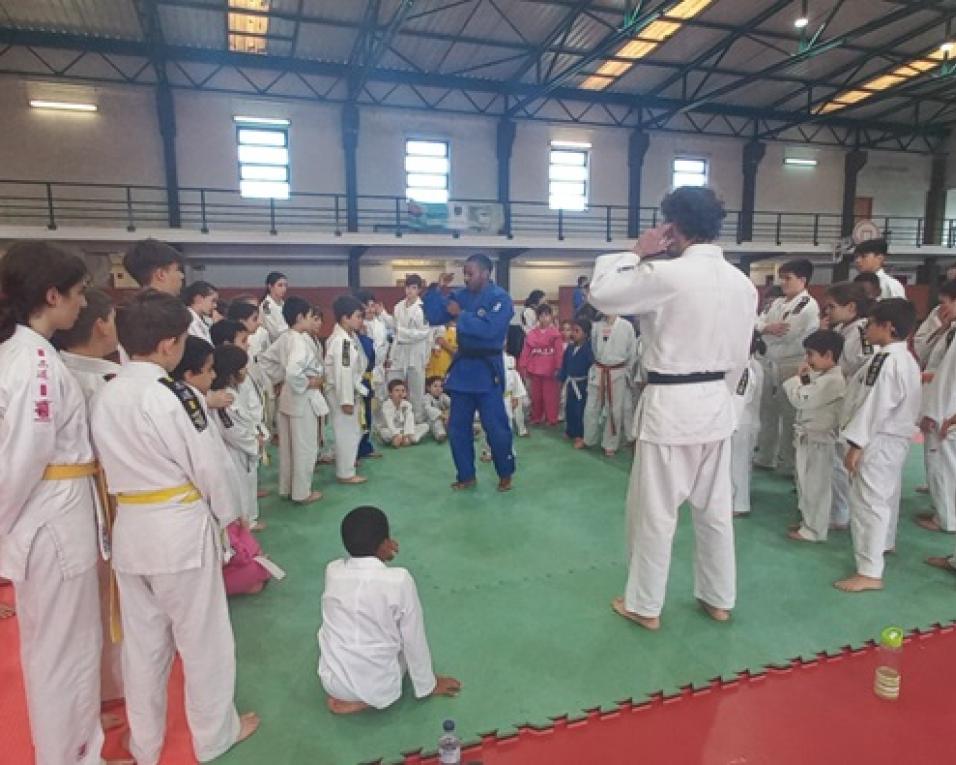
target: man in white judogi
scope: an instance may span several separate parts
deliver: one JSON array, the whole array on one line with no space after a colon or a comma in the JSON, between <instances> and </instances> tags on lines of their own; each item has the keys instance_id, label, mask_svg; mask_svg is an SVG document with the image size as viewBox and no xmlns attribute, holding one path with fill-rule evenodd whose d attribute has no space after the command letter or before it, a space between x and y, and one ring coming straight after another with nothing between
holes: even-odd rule
<instances>
[{"instance_id":1,"label":"man in white judogi","mask_svg":"<svg viewBox=\"0 0 956 765\"><path fill-rule=\"evenodd\" d=\"M183 659L187 718L197 759L202 762L216 758L258 728L258 718L253 712L240 718L233 703L235 688L235 650L222 573L221 529L236 519L240 503L233 466L223 462L221 444L198 395L187 386L168 377L183 355L184 333L190 319L184 309L178 314L174 298L147 292L137 298L117 316L119 337L132 359L92 402L91 428L111 494L117 497L118 510L113 537L113 564L120 590L123 631L123 665L131 751L139 765L157 765L165 735L168 678L175 652Z\"/></svg>"},{"instance_id":2,"label":"man in white judogi","mask_svg":"<svg viewBox=\"0 0 956 765\"><path fill-rule=\"evenodd\" d=\"M763 359L765 368L760 417L761 427L754 464L759 467L776 468L785 475L793 475L795 452L793 442L795 410L782 390L782 383L796 374L804 358L803 340L819 327L819 306L806 290L813 271L810 261L803 259L785 262L778 271L783 297L776 299L765 314L758 317L757 328L768 349Z\"/></svg>"},{"instance_id":3,"label":"man in white judogi","mask_svg":"<svg viewBox=\"0 0 956 765\"><path fill-rule=\"evenodd\" d=\"M605 416L601 442L606 456L613 456L621 444L628 412L632 406L630 383L630 372L637 356L637 341L633 323L619 316L607 315L602 320L595 322L592 329L591 340L595 361L589 372L587 399L583 419L585 444L592 447L598 442L602 411Z\"/></svg>"},{"instance_id":4,"label":"man in white judogi","mask_svg":"<svg viewBox=\"0 0 956 765\"><path fill-rule=\"evenodd\" d=\"M356 462L363 431L361 423L362 399L367 393L363 378L368 363L356 333L363 325L364 309L360 299L349 296L341 296L332 303L337 324L327 342L325 365L328 375L327 390L335 438L336 479L341 483L355 484L367 482L367 478L356 475Z\"/></svg>"},{"instance_id":5,"label":"man in white judogi","mask_svg":"<svg viewBox=\"0 0 956 765\"><path fill-rule=\"evenodd\" d=\"M398 379L405 381L409 398L417 421L424 422L425 418L423 402L425 389L425 372L431 351L432 330L425 320L422 305L422 301L419 295L423 285L421 278L413 274L406 278L406 299L396 304L394 311L395 335L390 358L389 380Z\"/></svg>"},{"instance_id":6,"label":"man in white judogi","mask_svg":"<svg viewBox=\"0 0 956 765\"><path fill-rule=\"evenodd\" d=\"M724 259L721 249L710 243L718 237L724 213L722 205L710 188L679 188L663 200L664 226L645 232L637 242L637 252L602 256L597 260L590 290L590 304L606 314L639 315L648 380L635 417L634 433L637 443L628 496L629 568L625 595L612 603L614 611L649 629L659 629L679 505L691 502L696 537L695 595L713 619L727 621L736 596L729 441L735 426L732 396L724 376L739 377L747 363L756 314L757 292L751 281ZM679 257L642 264L641 257L666 250Z\"/></svg>"}]
</instances>

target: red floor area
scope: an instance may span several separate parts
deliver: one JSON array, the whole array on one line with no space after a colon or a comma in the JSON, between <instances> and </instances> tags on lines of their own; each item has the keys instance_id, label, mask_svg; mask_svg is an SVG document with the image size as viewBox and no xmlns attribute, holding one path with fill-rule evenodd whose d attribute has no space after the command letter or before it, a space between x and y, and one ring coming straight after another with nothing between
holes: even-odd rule
<instances>
[{"instance_id":1,"label":"red floor area","mask_svg":"<svg viewBox=\"0 0 956 765\"><path fill-rule=\"evenodd\" d=\"M870 649L852 652L751 676L635 706L623 703L617 712L602 714L594 711L581 721L559 720L547 730L524 729L516 736L499 740L492 734L464 753L462 762L489 765L577 765L588 763L631 765L637 762L704 765L757 763L833 765L901 765L953 761L956 751L956 631L952 626L909 637L904 650L902 697L897 703L883 702L871 693L876 654ZM0 621L0 727L5 731L3 762L25 764L34 761L19 667L16 619ZM183 714L181 671L177 662L170 685L169 732L161 765L195 765ZM124 756L119 740L126 727L109 733L105 756ZM405 765L431 765L436 759L407 755ZM3 586L0 600L9 603L13 592Z\"/></svg>"},{"instance_id":2,"label":"red floor area","mask_svg":"<svg viewBox=\"0 0 956 765\"><path fill-rule=\"evenodd\" d=\"M602 715L595 711L579 722L557 721L553 728L539 731L524 728L517 736L500 740L492 736L463 753L462 762L489 765L576 765L591 763L630 765L640 762L674 765L692 764L853 765L906 765L954 761L956 747L956 631L949 627L908 638L905 646L901 698L897 703L880 701L872 692L875 651L870 649L840 655L740 679L637 706L623 703L618 711ZM436 759L407 755L405 765L432 765Z\"/></svg>"}]
</instances>

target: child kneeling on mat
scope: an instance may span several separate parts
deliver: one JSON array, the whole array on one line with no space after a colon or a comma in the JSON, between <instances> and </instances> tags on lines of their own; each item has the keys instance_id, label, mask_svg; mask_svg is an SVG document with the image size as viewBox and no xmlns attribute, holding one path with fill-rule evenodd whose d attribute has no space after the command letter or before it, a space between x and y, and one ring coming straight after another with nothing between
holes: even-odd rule
<instances>
[{"instance_id":1,"label":"child kneeling on mat","mask_svg":"<svg viewBox=\"0 0 956 765\"><path fill-rule=\"evenodd\" d=\"M457 695L462 685L456 678L434 675L424 625L423 614L414 579L406 569L385 566L398 553L398 543L390 537L388 518L379 508L362 505L348 513L341 525L342 540L350 556L332 562L326 567L325 588L322 598L322 625L318 633L320 652L318 675L328 696L327 705L334 714L350 714L370 708L384 709L400 698L405 671L410 675L416 697Z\"/></svg>"}]
</instances>

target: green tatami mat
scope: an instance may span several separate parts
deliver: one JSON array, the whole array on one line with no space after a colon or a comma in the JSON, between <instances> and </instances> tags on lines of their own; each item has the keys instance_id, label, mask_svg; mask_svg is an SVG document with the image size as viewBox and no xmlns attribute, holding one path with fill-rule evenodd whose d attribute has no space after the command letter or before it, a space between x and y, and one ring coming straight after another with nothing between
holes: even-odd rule
<instances>
[{"instance_id":1,"label":"green tatami mat","mask_svg":"<svg viewBox=\"0 0 956 765\"><path fill-rule=\"evenodd\" d=\"M493 729L505 734L522 723L547 724L550 718L600 706L722 676L864 642L889 623L918 627L956 618L956 579L921 562L927 555L952 553L956 537L919 530L911 518L928 506L928 499L913 492L922 475L920 446L911 452L904 484L898 553L888 559L885 591L848 596L830 587L834 580L853 571L849 533L834 533L826 545L797 544L784 538L786 527L795 517L796 496L789 481L755 472L752 516L737 521L738 605L731 624L714 624L697 608L692 592L693 533L685 513L678 529L662 631L651 634L612 614L609 603L624 587L624 504L631 450L609 461L599 451L577 452L555 432L535 430L531 438L517 440L518 471L513 492L499 495L492 467L482 464L476 491L455 494L448 488L455 475L447 446L428 442L409 449L385 451L385 457L362 465L370 483L353 487L334 484L330 466L319 466L315 486L326 493L324 501L305 509L276 499L274 470L265 471L263 485L274 493L260 504L269 529L258 535L266 552L288 571L287 579L250 598L231 600L239 660L238 708L261 713L260 732L220 760L228 765L350 765L382 758L389 763L420 747L434 750L444 718L453 718L466 741ZM330 715L315 672L324 565L343 554L337 526L346 512L358 504L376 504L387 512L402 550L395 564L409 568L419 584L436 672L457 676L465 685L460 698L415 700L407 683L404 697L389 710L339 718Z\"/></svg>"}]
</instances>

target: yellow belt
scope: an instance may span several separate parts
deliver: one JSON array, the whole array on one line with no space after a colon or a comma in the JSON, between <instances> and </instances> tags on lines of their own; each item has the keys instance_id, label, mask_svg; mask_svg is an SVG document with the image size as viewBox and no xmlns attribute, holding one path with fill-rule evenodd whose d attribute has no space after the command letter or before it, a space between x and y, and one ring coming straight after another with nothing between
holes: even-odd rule
<instances>
[{"instance_id":1,"label":"yellow belt","mask_svg":"<svg viewBox=\"0 0 956 765\"><path fill-rule=\"evenodd\" d=\"M184 504L201 500L201 495L197 488L190 482L182 485L165 489L160 489L151 491L130 493L121 493L117 495L118 503L124 505L145 505L162 504L174 501Z\"/></svg>"},{"instance_id":2,"label":"yellow belt","mask_svg":"<svg viewBox=\"0 0 956 765\"><path fill-rule=\"evenodd\" d=\"M42 475L42 480L57 481L93 477L95 487L103 512L101 518L107 540L111 540L112 530L115 514L115 509L107 490L106 482L98 462L74 464L53 464L46 467ZM111 642L118 643L122 641L122 632L120 615L118 585L110 562L109 591L109 621Z\"/></svg>"}]
</instances>

